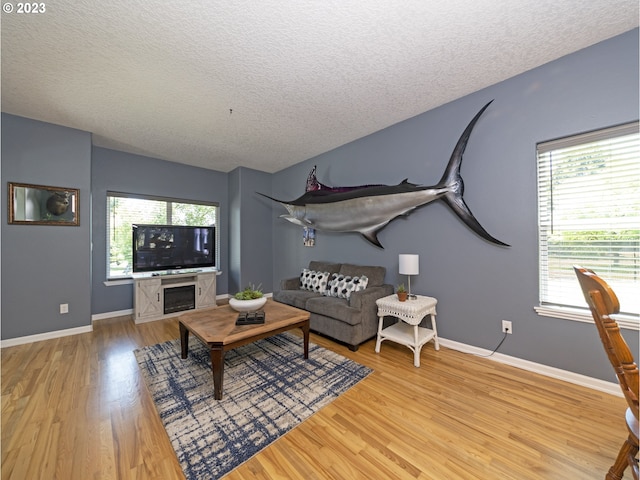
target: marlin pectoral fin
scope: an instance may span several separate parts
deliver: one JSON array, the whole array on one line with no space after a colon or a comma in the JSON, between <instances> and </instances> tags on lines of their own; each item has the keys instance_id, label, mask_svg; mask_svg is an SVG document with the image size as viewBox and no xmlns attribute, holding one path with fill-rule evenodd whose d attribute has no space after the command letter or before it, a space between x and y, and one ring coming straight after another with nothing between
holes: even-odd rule
<instances>
[{"instance_id":1,"label":"marlin pectoral fin","mask_svg":"<svg viewBox=\"0 0 640 480\"><path fill-rule=\"evenodd\" d=\"M376 230L367 231L365 232L361 232L362 236L368 241L374 245L380 248L384 248L377 238L377 234L379 230L380 229L376 229Z\"/></svg>"},{"instance_id":2,"label":"marlin pectoral fin","mask_svg":"<svg viewBox=\"0 0 640 480\"><path fill-rule=\"evenodd\" d=\"M280 215L280 218L283 218L294 224L305 227L311 227L313 223L306 221L306 222L299 219L291 215Z\"/></svg>"},{"instance_id":3,"label":"marlin pectoral fin","mask_svg":"<svg viewBox=\"0 0 640 480\"><path fill-rule=\"evenodd\" d=\"M454 192L449 192L441 198L463 221L470 228L480 236L493 243L504 246L511 246L493 237L485 230L474 216L464 201L461 195L457 194Z\"/></svg>"}]
</instances>

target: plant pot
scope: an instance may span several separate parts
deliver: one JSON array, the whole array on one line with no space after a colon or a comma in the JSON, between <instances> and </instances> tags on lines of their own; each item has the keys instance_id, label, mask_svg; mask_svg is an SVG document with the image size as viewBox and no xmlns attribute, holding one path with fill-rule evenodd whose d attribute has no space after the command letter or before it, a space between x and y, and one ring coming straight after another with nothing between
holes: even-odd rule
<instances>
[{"instance_id":1,"label":"plant pot","mask_svg":"<svg viewBox=\"0 0 640 480\"><path fill-rule=\"evenodd\" d=\"M397 296L399 301L402 302L406 301L408 296L408 293L406 292L397 292Z\"/></svg>"},{"instance_id":2,"label":"plant pot","mask_svg":"<svg viewBox=\"0 0 640 480\"><path fill-rule=\"evenodd\" d=\"M264 297L255 299L245 300L239 300L233 297L229 299L229 305L235 310L239 312L245 312L254 311L258 310L264 306L268 298Z\"/></svg>"}]
</instances>

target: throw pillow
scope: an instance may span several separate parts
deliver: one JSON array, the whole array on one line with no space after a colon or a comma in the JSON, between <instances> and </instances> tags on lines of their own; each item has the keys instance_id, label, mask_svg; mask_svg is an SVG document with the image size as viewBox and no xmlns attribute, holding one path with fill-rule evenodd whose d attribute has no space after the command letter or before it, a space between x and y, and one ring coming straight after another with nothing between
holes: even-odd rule
<instances>
[{"instance_id":1,"label":"throw pillow","mask_svg":"<svg viewBox=\"0 0 640 480\"><path fill-rule=\"evenodd\" d=\"M334 287L339 278L343 279L345 277L343 276L342 276L337 273L333 273L328 283L327 288L323 293L323 295L328 296L333 296L337 297L337 290L334 291Z\"/></svg>"},{"instance_id":2,"label":"throw pillow","mask_svg":"<svg viewBox=\"0 0 640 480\"><path fill-rule=\"evenodd\" d=\"M326 290L329 276L329 272L319 272L307 269L303 269L300 279L300 289L305 290L322 293Z\"/></svg>"},{"instance_id":3,"label":"throw pillow","mask_svg":"<svg viewBox=\"0 0 640 480\"><path fill-rule=\"evenodd\" d=\"M367 286L368 282L368 277L363 275L358 277L356 276L351 278L351 280L345 283L345 287L344 290L346 290L345 294L347 299L349 299L352 293L364 290Z\"/></svg>"},{"instance_id":4,"label":"throw pillow","mask_svg":"<svg viewBox=\"0 0 640 480\"><path fill-rule=\"evenodd\" d=\"M364 290L367 286L368 282L368 278L364 275L359 277L357 276L351 277L338 274L334 274L331 281L329 283L329 295L341 298L349 299L352 293L355 292Z\"/></svg>"}]
</instances>

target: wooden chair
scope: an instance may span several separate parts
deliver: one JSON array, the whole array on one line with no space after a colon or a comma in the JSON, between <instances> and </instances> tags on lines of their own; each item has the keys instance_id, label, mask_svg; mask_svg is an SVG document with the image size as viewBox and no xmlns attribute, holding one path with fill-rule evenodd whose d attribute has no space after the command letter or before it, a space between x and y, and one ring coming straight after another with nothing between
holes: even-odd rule
<instances>
[{"instance_id":1,"label":"wooden chair","mask_svg":"<svg viewBox=\"0 0 640 480\"><path fill-rule=\"evenodd\" d=\"M614 369L628 406L625 417L629 434L627 439L622 446L614 463L606 475L606 480L622 480L626 468L630 466L635 480L639 479L639 471L637 455L639 447L638 440L639 420L639 376L638 367L634 360L633 355L621 334L618 324L610 315L619 313L620 305L617 296L607 283L598 276L595 272L575 265L574 270L577 276L587 303L590 309L604 347L608 357Z\"/></svg>"}]
</instances>

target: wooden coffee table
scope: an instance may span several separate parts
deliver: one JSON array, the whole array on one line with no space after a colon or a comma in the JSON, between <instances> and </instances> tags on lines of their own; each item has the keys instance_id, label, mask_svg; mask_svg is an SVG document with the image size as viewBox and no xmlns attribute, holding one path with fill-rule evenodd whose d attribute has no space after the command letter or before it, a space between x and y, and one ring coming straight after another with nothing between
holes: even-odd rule
<instances>
[{"instance_id":1,"label":"wooden coffee table","mask_svg":"<svg viewBox=\"0 0 640 480\"><path fill-rule=\"evenodd\" d=\"M237 326L235 324L238 316L237 312L227 305L194 311L182 315L178 318L180 331L181 345L181 358L185 359L188 355L188 341L190 332L209 347L212 366L214 385L214 398L219 401L222 397L224 360L225 351L295 328L302 328L304 340L304 358L308 359L309 331L309 312L268 299L262 310L265 312L265 324Z\"/></svg>"}]
</instances>

